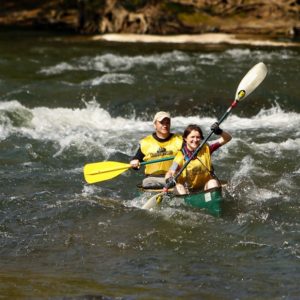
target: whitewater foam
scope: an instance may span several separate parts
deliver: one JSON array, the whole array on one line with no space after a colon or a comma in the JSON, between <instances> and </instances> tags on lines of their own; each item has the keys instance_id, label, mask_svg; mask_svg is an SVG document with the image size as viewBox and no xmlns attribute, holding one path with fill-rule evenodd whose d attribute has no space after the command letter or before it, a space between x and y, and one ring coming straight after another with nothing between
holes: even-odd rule
<instances>
[{"instance_id":1,"label":"whitewater foam","mask_svg":"<svg viewBox=\"0 0 300 300\"><path fill-rule=\"evenodd\" d=\"M130 118L122 117L112 117L108 111L104 109L94 100L89 102L85 102L85 107L81 108L66 108L60 107L56 108L40 107L29 108L14 100L15 101L0 102L0 139L4 140L11 135L17 134L29 138L44 141L50 141L58 143L60 150L56 153L56 157L71 146L73 146L83 149L85 144L98 146L102 146L105 150L107 155L120 150L127 155L133 151L132 145L137 145L139 139L153 131L152 116L149 117L149 121L144 121L134 117ZM238 139L241 132L244 134L252 130L259 130L259 137L263 136L271 139L275 135L285 137L287 133L289 138L261 143L255 142L252 146L258 149L271 151L278 148L278 151L291 150L299 151L300 137L299 125L300 121L300 114L292 112L285 112L278 105L269 109L263 109L255 116L251 118L239 117L233 114L229 116L222 126L230 131L234 138ZM199 124L203 129L205 133L209 132L210 125L217 120L212 117L190 116L186 117L180 116L172 117L172 127L175 132L182 132L187 125L193 123ZM12 113L17 111L21 119L24 118L27 122L15 122L10 116L8 112ZM250 135L247 139L252 139Z\"/></svg>"}]
</instances>

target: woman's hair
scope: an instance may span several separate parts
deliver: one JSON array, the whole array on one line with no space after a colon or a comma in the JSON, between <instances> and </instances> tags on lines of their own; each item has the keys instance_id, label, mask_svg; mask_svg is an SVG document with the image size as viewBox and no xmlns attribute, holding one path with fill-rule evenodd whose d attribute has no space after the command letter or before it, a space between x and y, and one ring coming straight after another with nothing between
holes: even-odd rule
<instances>
[{"instance_id":1,"label":"woman's hair","mask_svg":"<svg viewBox=\"0 0 300 300\"><path fill-rule=\"evenodd\" d=\"M188 135L194 130L194 131L198 131L200 135L201 139L204 139L202 130L201 129L198 125L193 124L189 124L191 125L188 125L184 131L183 135L183 139L187 138Z\"/></svg>"}]
</instances>

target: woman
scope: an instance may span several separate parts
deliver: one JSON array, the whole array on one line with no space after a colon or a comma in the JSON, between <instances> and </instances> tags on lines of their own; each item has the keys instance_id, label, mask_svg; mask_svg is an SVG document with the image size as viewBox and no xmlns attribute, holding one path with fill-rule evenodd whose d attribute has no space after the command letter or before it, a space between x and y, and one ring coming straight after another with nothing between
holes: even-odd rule
<instances>
[{"instance_id":1,"label":"woman","mask_svg":"<svg viewBox=\"0 0 300 300\"><path fill-rule=\"evenodd\" d=\"M212 143L211 145L205 144L193 159L189 163L185 169L177 179L177 183L175 189L175 193L180 194L185 194L190 192L188 191L199 190L206 190L220 186L219 182L214 175L211 160L211 154L223 145L231 140L231 135L220 128L217 122L211 126L211 129L215 134L220 135L220 138ZM188 126L184 131L183 136L184 143L182 148L175 157L172 165L165 177L167 183L174 181L174 177L188 159L189 159L200 144L203 139L203 134L201 128L198 126L193 124Z\"/></svg>"}]
</instances>

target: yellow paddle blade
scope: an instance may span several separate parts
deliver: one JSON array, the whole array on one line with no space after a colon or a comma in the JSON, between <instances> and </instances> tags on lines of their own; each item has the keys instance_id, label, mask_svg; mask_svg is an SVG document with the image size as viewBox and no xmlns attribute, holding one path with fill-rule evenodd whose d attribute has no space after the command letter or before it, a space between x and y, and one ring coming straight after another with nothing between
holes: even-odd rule
<instances>
[{"instance_id":1,"label":"yellow paddle blade","mask_svg":"<svg viewBox=\"0 0 300 300\"><path fill-rule=\"evenodd\" d=\"M160 193L155 195L150 198L149 199L142 207L142 209L146 209L150 210L150 209L154 208L161 203L163 196L165 193L166 192L162 192Z\"/></svg>"},{"instance_id":2,"label":"yellow paddle blade","mask_svg":"<svg viewBox=\"0 0 300 300\"><path fill-rule=\"evenodd\" d=\"M94 183L103 181L111 179L119 175L124 172L132 166L130 164L111 161L106 161L104 162L92 163L84 165L84 177L87 183Z\"/></svg>"}]
</instances>

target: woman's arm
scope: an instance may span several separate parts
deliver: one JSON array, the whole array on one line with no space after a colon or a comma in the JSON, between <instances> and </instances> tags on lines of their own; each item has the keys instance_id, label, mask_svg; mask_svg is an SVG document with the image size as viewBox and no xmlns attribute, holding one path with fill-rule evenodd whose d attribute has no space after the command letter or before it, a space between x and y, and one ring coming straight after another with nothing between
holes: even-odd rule
<instances>
[{"instance_id":1,"label":"woman's arm","mask_svg":"<svg viewBox=\"0 0 300 300\"><path fill-rule=\"evenodd\" d=\"M178 167L178 164L175 162L173 162L173 163L168 171L165 175L165 179L167 179L171 177L174 177L176 171Z\"/></svg>"},{"instance_id":2,"label":"woman's arm","mask_svg":"<svg viewBox=\"0 0 300 300\"><path fill-rule=\"evenodd\" d=\"M219 142L221 146L229 142L232 138L232 137L228 132L224 131L222 131L221 135L220 133L220 138L218 139L218 143Z\"/></svg>"}]
</instances>

